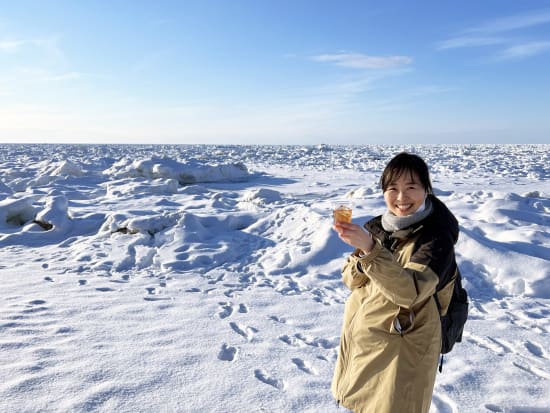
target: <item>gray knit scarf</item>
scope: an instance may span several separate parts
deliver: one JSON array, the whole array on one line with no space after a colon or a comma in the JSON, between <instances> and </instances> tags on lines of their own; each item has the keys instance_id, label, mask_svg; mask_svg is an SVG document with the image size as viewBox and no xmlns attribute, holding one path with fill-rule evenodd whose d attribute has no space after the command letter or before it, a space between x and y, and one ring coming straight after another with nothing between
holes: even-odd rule
<instances>
[{"instance_id":1,"label":"gray knit scarf","mask_svg":"<svg viewBox=\"0 0 550 413\"><path fill-rule=\"evenodd\" d=\"M388 232L392 232L404 229L419 222L428 216L429 216L433 209L433 205L429 198L426 198L425 203L425 208L420 211L407 216L397 216L388 210L382 215L382 226L384 230Z\"/></svg>"}]
</instances>

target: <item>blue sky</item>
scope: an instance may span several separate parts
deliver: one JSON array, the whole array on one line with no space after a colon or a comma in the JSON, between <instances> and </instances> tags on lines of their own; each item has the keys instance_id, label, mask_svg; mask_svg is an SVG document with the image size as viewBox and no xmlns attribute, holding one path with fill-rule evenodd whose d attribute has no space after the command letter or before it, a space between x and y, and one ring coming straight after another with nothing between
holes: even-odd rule
<instances>
[{"instance_id":1,"label":"blue sky","mask_svg":"<svg viewBox=\"0 0 550 413\"><path fill-rule=\"evenodd\" d=\"M243 0L153 1L0 1L0 142L162 143L316 144L421 143L550 143L550 1L520 0L410 1Z\"/></svg>"}]
</instances>

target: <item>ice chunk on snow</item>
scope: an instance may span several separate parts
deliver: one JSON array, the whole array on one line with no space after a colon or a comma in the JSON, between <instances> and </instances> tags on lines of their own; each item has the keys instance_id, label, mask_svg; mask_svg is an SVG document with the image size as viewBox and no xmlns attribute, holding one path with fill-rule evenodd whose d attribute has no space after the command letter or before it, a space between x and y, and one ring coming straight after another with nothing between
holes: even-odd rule
<instances>
[{"instance_id":1,"label":"ice chunk on snow","mask_svg":"<svg viewBox=\"0 0 550 413\"><path fill-rule=\"evenodd\" d=\"M66 160L61 162L44 163L35 177L31 179L22 178L16 182L12 183L16 186L13 188L17 191L24 191L30 187L38 187L47 186L55 182L64 177L81 177L86 173L78 166L70 161Z\"/></svg>"},{"instance_id":2,"label":"ice chunk on snow","mask_svg":"<svg viewBox=\"0 0 550 413\"><path fill-rule=\"evenodd\" d=\"M110 197L126 197L130 195L145 194L174 194L178 192L179 183L174 179L155 179L144 182L127 182L126 180L111 182L107 184L107 195Z\"/></svg>"},{"instance_id":3,"label":"ice chunk on snow","mask_svg":"<svg viewBox=\"0 0 550 413\"><path fill-rule=\"evenodd\" d=\"M78 166L71 161L65 160L58 165L51 173L51 175L58 176L69 176L78 177L84 175L84 171Z\"/></svg>"},{"instance_id":4,"label":"ice chunk on snow","mask_svg":"<svg viewBox=\"0 0 550 413\"><path fill-rule=\"evenodd\" d=\"M32 198L22 198L18 199L7 199L0 202L0 227L21 226L33 220L36 213L35 209L32 204Z\"/></svg>"},{"instance_id":5,"label":"ice chunk on snow","mask_svg":"<svg viewBox=\"0 0 550 413\"><path fill-rule=\"evenodd\" d=\"M373 188L369 188L363 186L356 189L350 191L343 197L346 198L354 198L359 199L367 197L367 196L375 194L376 192Z\"/></svg>"},{"instance_id":6,"label":"ice chunk on snow","mask_svg":"<svg viewBox=\"0 0 550 413\"><path fill-rule=\"evenodd\" d=\"M240 163L211 165L195 161L183 163L167 158L154 158L130 162L126 158L116 163L110 168L104 171L104 174L111 175L116 178L128 178L143 177L153 179L174 179L182 185L195 183L243 181L249 179L251 175L244 164Z\"/></svg>"},{"instance_id":7,"label":"ice chunk on snow","mask_svg":"<svg viewBox=\"0 0 550 413\"><path fill-rule=\"evenodd\" d=\"M153 235L166 229L175 226L181 218L183 214L182 212L176 212L174 213L167 213L160 215L141 217L128 217L122 214L114 214L108 217L101 229L103 232L108 231L112 233L118 232L134 234L141 233Z\"/></svg>"},{"instance_id":8,"label":"ice chunk on snow","mask_svg":"<svg viewBox=\"0 0 550 413\"><path fill-rule=\"evenodd\" d=\"M282 200L280 192L274 190L263 188L251 190L245 193L243 197L243 201L247 202L251 202L257 204L268 204L278 202Z\"/></svg>"},{"instance_id":9,"label":"ice chunk on snow","mask_svg":"<svg viewBox=\"0 0 550 413\"><path fill-rule=\"evenodd\" d=\"M63 195L59 195L48 199L45 208L36 215L35 221L41 226L46 229L54 229L60 231L65 231L70 229L71 221L68 211L68 199Z\"/></svg>"}]
</instances>

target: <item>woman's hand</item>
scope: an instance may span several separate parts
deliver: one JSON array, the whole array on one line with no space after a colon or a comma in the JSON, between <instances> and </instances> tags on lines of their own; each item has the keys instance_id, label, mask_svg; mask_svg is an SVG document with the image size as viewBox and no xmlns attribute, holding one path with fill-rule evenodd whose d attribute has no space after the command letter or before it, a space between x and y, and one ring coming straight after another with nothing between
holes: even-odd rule
<instances>
[{"instance_id":1,"label":"woman's hand","mask_svg":"<svg viewBox=\"0 0 550 413\"><path fill-rule=\"evenodd\" d=\"M365 230L360 226L355 224L342 222L336 222L333 227L338 234L341 240L350 245L361 250L366 254L370 252L374 246L374 242L371 235Z\"/></svg>"}]
</instances>

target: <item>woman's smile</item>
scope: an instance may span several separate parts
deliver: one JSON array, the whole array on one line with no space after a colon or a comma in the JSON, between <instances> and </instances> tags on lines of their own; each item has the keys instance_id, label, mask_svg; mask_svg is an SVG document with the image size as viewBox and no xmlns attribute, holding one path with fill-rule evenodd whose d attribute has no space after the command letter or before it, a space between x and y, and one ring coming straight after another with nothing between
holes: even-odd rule
<instances>
[{"instance_id":1,"label":"woman's smile","mask_svg":"<svg viewBox=\"0 0 550 413\"><path fill-rule=\"evenodd\" d=\"M397 204L396 207L401 213L406 214L407 214L410 209L413 205L412 203L407 203L409 204Z\"/></svg>"}]
</instances>

